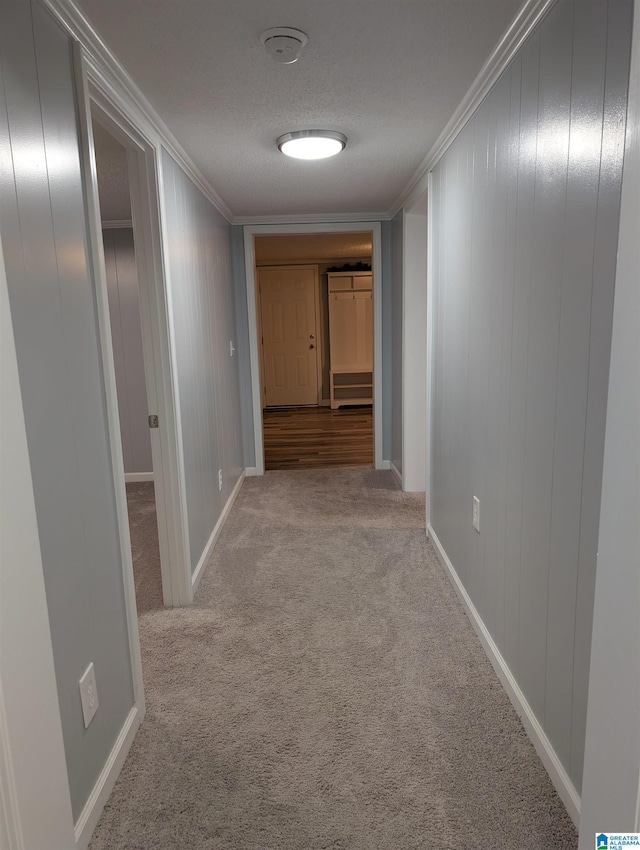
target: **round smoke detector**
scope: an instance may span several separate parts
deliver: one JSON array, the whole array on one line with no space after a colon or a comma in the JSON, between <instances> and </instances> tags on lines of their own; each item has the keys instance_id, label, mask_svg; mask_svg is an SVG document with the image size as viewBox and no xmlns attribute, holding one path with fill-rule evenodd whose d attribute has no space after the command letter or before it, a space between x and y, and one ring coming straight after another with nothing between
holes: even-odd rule
<instances>
[{"instance_id":1,"label":"round smoke detector","mask_svg":"<svg viewBox=\"0 0 640 850\"><path fill-rule=\"evenodd\" d=\"M276 62L282 64L291 64L297 61L308 41L307 35L303 32L294 28L282 27L276 27L265 31L261 34L260 39L268 55Z\"/></svg>"}]
</instances>

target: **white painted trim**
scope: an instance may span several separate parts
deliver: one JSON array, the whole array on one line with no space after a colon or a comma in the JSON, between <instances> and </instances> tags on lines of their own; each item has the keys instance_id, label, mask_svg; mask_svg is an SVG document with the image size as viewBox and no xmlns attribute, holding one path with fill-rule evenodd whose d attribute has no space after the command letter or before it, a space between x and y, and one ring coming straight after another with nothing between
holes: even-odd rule
<instances>
[{"instance_id":1,"label":"white painted trim","mask_svg":"<svg viewBox=\"0 0 640 850\"><path fill-rule=\"evenodd\" d=\"M136 126L166 148L200 190L230 223L233 219L233 214L189 156L111 49L101 37L81 10L70 0L42 0L64 27L86 50L88 62L96 79L101 80L106 89L110 90L122 112Z\"/></svg>"},{"instance_id":2,"label":"white painted trim","mask_svg":"<svg viewBox=\"0 0 640 850\"><path fill-rule=\"evenodd\" d=\"M312 224L325 223L330 224L352 222L374 222L388 219L390 215L386 212L364 212L359 213L311 214L289 215L238 216L234 217L232 224L247 226L294 224Z\"/></svg>"},{"instance_id":3,"label":"white painted trim","mask_svg":"<svg viewBox=\"0 0 640 850\"><path fill-rule=\"evenodd\" d=\"M103 230L110 229L133 229L133 222L130 218L129 220L102 220L101 224Z\"/></svg>"},{"instance_id":4,"label":"white painted trim","mask_svg":"<svg viewBox=\"0 0 640 850\"><path fill-rule=\"evenodd\" d=\"M375 467L382 470L390 470L391 468L391 461L389 460L382 460L382 461L379 467Z\"/></svg>"},{"instance_id":5,"label":"white painted trim","mask_svg":"<svg viewBox=\"0 0 640 850\"><path fill-rule=\"evenodd\" d=\"M426 364L427 396L426 442L425 455L426 460L425 481L425 500L426 528L430 529L431 517L432 493L432 468L431 459L433 411L433 372L435 361L434 349L435 329L435 318L434 314L435 296L434 288L435 284L434 251L433 220L433 174L429 171L427 191L427 326L426 330L427 338L427 360Z\"/></svg>"},{"instance_id":6,"label":"white painted trim","mask_svg":"<svg viewBox=\"0 0 640 850\"><path fill-rule=\"evenodd\" d=\"M195 569L192 576L192 583L193 593L195 594L205 569L211 557L219 536L241 488L245 478L246 471L242 470L239 478L235 485L213 530Z\"/></svg>"},{"instance_id":7,"label":"white painted trim","mask_svg":"<svg viewBox=\"0 0 640 850\"><path fill-rule=\"evenodd\" d=\"M102 233L88 83L81 46L74 41L73 50L78 116L80 154L83 163L88 235L88 258L93 272L106 407L108 432L119 539L119 543L135 705L143 718L145 712L144 691L130 534L116 380L110 320L108 292Z\"/></svg>"},{"instance_id":8,"label":"white painted trim","mask_svg":"<svg viewBox=\"0 0 640 850\"><path fill-rule=\"evenodd\" d=\"M403 489L403 479L402 475L392 460L390 463L390 470L394 475L401 489Z\"/></svg>"},{"instance_id":9,"label":"white painted trim","mask_svg":"<svg viewBox=\"0 0 640 850\"><path fill-rule=\"evenodd\" d=\"M402 453L403 489L407 492L425 492L428 473L428 459L426 454L428 422L427 385L427 347L428 341L427 320L427 212L416 213L403 209L402 312ZM426 198L422 195L420 201L424 204Z\"/></svg>"},{"instance_id":10,"label":"white painted trim","mask_svg":"<svg viewBox=\"0 0 640 850\"><path fill-rule=\"evenodd\" d=\"M255 477L263 473L259 473L257 467L253 466L251 467L246 467L245 470L245 477Z\"/></svg>"},{"instance_id":11,"label":"white painted trim","mask_svg":"<svg viewBox=\"0 0 640 850\"><path fill-rule=\"evenodd\" d=\"M428 533L443 568L453 586L488 657L538 754L569 814L577 828L580 819L581 799L547 736L535 715L526 698L473 603L434 530L429 525Z\"/></svg>"},{"instance_id":12,"label":"white painted trim","mask_svg":"<svg viewBox=\"0 0 640 850\"><path fill-rule=\"evenodd\" d=\"M118 777L141 722L140 713L135 705L130 711L111 751L107 760L75 825L75 840L77 850L86 850L96 825Z\"/></svg>"},{"instance_id":13,"label":"white painted trim","mask_svg":"<svg viewBox=\"0 0 640 850\"><path fill-rule=\"evenodd\" d=\"M175 354L172 348L168 296L168 276L165 270L160 205L160 195L158 173L161 151L160 143L154 140L153 131L138 114L128 118L126 103L91 66L87 59L86 65L93 115L117 139L127 148L129 177L138 282L146 391L149 410L160 415L160 428L151 430L151 443L164 604L168 606L186 605L191 601L191 568L183 468L183 459L178 411L178 390L174 369Z\"/></svg>"},{"instance_id":14,"label":"white painted trim","mask_svg":"<svg viewBox=\"0 0 640 850\"><path fill-rule=\"evenodd\" d=\"M262 416L262 399L260 378L255 271L254 236L264 234L325 233L371 231L372 237L373 310L374 316L374 456L375 468L383 469L382 446L382 286L381 226L380 221L361 221L342 222L254 225L244 226L245 262L253 413L256 467L258 476L264 474L264 454Z\"/></svg>"},{"instance_id":15,"label":"white painted trim","mask_svg":"<svg viewBox=\"0 0 640 850\"><path fill-rule=\"evenodd\" d=\"M125 483L131 483L154 482L154 471L150 472L143 472L125 473Z\"/></svg>"},{"instance_id":16,"label":"white painted trim","mask_svg":"<svg viewBox=\"0 0 640 850\"><path fill-rule=\"evenodd\" d=\"M404 207L410 208L425 190L428 184L428 174L452 143L530 35L558 0L526 0L522 8L494 49L440 135L394 204L389 214L391 219Z\"/></svg>"}]
</instances>

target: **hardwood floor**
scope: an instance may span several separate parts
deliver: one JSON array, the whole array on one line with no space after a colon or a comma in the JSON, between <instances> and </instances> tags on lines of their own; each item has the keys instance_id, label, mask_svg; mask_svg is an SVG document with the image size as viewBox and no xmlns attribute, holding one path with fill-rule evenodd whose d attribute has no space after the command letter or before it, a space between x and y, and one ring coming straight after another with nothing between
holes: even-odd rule
<instances>
[{"instance_id":1,"label":"hardwood floor","mask_svg":"<svg viewBox=\"0 0 640 850\"><path fill-rule=\"evenodd\" d=\"M373 416L371 407L349 407L336 410L322 407L271 409L263 410L265 463L266 470L359 465L373 465L374 456L373 445Z\"/></svg>"}]
</instances>

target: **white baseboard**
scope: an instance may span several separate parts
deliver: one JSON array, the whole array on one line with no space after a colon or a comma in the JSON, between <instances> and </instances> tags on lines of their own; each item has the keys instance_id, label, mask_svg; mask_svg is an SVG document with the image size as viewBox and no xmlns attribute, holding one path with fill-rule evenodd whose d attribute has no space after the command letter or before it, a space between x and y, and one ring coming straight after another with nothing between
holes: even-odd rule
<instances>
[{"instance_id":1,"label":"white baseboard","mask_svg":"<svg viewBox=\"0 0 640 850\"><path fill-rule=\"evenodd\" d=\"M390 470L391 468L391 462L390 460L386 460L382 459L381 464L378 468L384 470Z\"/></svg>"},{"instance_id":2,"label":"white baseboard","mask_svg":"<svg viewBox=\"0 0 640 850\"><path fill-rule=\"evenodd\" d=\"M238 480L213 530L202 554L192 575L192 587L194 594L197 589L205 568L209 561L218 538L224 524L239 492L246 475L246 471L242 470Z\"/></svg>"},{"instance_id":3,"label":"white baseboard","mask_svg":"<svg viewBox=\"0 0 640 850\"><path fill-rule=\"evenodd\" d=\"M403 489L403 479L402 475L392 460L390 463L390 468L400 486L401 489Z\"/></svg>"},{"instance_id":4,"label":"white baseboard","mask_svg":"<svg viewBox=\"0 0 640 850\"><path fill-rule=\"evenodd\" d=\"M130 711L96 783L75 825L75 837L77 850L86 850L96 825L123 765L140 724L140 714L136 705Z\"/></svg>"},{"instance_id":5,"label":"white baseboard","mask_svg":"<svg viewBox=\"0 0 640 850\"><path fill-rule=\"evenodd\" d=\"M490 634L462 583L431 525L428 525L428 533L442 566L456 591L485 650L523 725L569 814L577 828L579 827L581 799L571 780L506 662Z\"/></svg>"},{"instance_id":6,"label":"white baseboard","mask_svg":"<svg viewBox=\"0 0 640 850\"><path fill-rule=\"evenodd\" d=\"M258 476L258 472L257 467L253 466L254 467L246 467L245 470L245 476L248 477L254 477Z\"/></svg>"},{"instance_id":7,"label":"white baseboard","mask_svg":"<svg viewBox=\"0 0 640 850\"><path fill-rule=\"evenodd\" d=\"M125 473L125 483L151 482L154 481L154 475L153 471L151 472L145 472Z\"/></svg>"}]
</instances>

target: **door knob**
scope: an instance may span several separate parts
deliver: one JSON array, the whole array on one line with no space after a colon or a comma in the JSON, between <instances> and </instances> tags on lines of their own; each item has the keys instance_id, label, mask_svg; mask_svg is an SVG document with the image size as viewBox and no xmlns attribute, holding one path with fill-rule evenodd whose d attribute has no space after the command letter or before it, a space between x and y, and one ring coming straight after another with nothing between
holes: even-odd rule
<instances>
[{"instance_id":1,"label":"door knob","mask_svg":"<svg viewBox=\"0 0 640 850\"><path fill-rule=\"evenodd\" d=\"M314 349L315 345L314 347L314 344L310 344L309 347L309 349Z\"/></svg>"},{"instance_id":2,"label":"door knob","mask_svg":"<svg viewBox=\"0 0 640 850\"><path fill-rule=\"evenodd\" d=\"M314 339L314 335L312 333L309 338L312 339Z\"/></svg>"}]
</instances>

